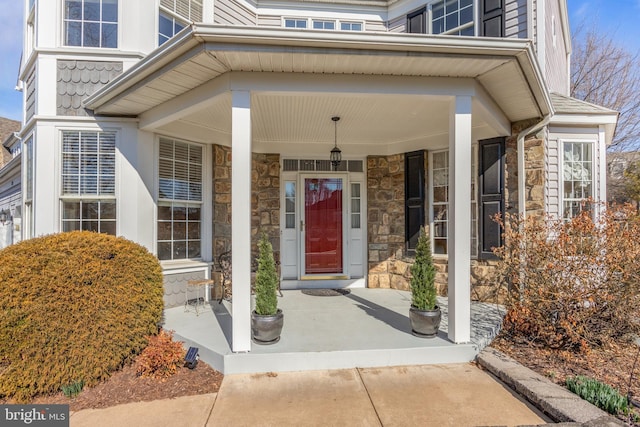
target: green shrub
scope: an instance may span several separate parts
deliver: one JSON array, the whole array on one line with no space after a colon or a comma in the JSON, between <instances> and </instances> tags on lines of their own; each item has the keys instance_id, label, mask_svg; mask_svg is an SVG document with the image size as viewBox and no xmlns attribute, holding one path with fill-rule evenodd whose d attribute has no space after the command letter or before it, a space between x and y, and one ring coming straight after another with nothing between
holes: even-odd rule
<instances>
[{"instance_id":1,"label":"green shrub","mask_svg":"<svg viewBox=\"0 0 640 427\"><path fill-rule=\"evenodd\" d=\"M162 271L157 258L141 246L121 238L90 232L71 232L45 236L24 241L0 251L0 281L3 287L0 297L0 355L4 368L0 376L0 396L23 402L38 394L53 393L70 384L78 382L91 386L104 379L147 346L147 335L157 333L163 307Z\"/></svg>"},{"instance_id":2,"label":"green shrub","mask_svg":"<svg viewBox=\"0 0 640 427\"><path fill-rule=\"evenodd\" d=\"M158 379L164 379L176 373L178 367L183 361L185 355L185 351L182 342L173 341L173 332L169 332L162 330L158 335L150 336L148 345L137 358L135 362L136 374L143 377L150 377Z\"/></svg>"},{"instance_id":3,"label":"green shrub","mask_svg":"<svg viewBox=\"0 0 640 427\"><path fill-rule=\"evenodd\" d=\"M277 312L277 295L278 277L273 254L273 248L266 235L262 234L261 238L258 244L259 253L258 260L258 268L256 273L255 290L255 300L256 304L255 311L258 315L275 315Z\"/></svg>"},{"instance_id":4,"label":"green shrub","mask_svg":"<svg viewBox=\"0 0 640 427\"><path fill-rule=\"evenodd\" d=\"M61 389L64 395L69 398L73 398L77 396L82 390L84 386L84 383L81 379L80 381L76 381L70 384L61 386Z\"/></svg>"},{"instance_id":5,"label":"green shrub","mask_svg":"<svg viewBox=\"0 0 640 427\"><path fill-rule=\"evenodd\" d=\"M582 398L613 415L623 414L627 414L629 410L627 398L611 387L594 379L583 376L576 376L566 378L566 384L568 389Z\"/></svg>"},{"instance_id":6,"label":"green shrub","mask_svg":"<svg viewBox=\"0 0 640 427\"><path fill-rule=\"evenodd\" d=\"M437 301L437 291L435 285L435 277L436 271L433 262L430 245L423 227L421 227L416 249L415 261L411 268L411 276L410 287L412 295L412 306L420 310L432 310L436 307Z\"/></svg>"}]
</instances>

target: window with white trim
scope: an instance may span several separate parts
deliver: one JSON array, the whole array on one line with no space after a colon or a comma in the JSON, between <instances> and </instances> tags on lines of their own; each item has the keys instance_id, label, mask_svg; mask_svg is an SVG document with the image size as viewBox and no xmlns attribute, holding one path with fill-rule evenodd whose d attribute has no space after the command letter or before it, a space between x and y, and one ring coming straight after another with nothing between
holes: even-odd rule
<instances>
[{"instance_id":1,"label":"window with white trim","mask_svg":"<svg viewBox=\"0 0 640 427\"><path fill-rule=\"evenodd\" d=\"M424 33L471 36L475 36L473 0L439 0L441 1L432 2L429 6L413 11L407 15L406 33Z\"/></svg>"},{"instance_id":2,"label":"window with white trim","mask_svg":"<svg viewBox=\"0 0 640 427\"><path fill-rule=\"evenodd\" d=\"M61 199L62 221L62 231L86 230L116 235L115 169L115 155L116 133L111 131L106 132L86 131L62 131L62 195Z\"/></svg>"},{"instance_id":3,"label":"window with white trim","mask_svg":"<svg viewBox=\"0 0 640 427\"><path fill-rule=\"evenodd\" d=\"M340 24L340 30L345 31L363 31L363 25L361 22L357 22L341 21Z\"/></svg>"},{"instance_id":4,"label":"window with white trim","mask_svg":"<svg viewBox=\"0 0 640 427\"><path fill-rule=\"evenodd\" d=\"M470 36L474 36L474 19L473 0L444 0L432 4L431 9L431 34L448 34Z\"/></svg>"},{"instance_id":5,"label":"window with white trim","mask_svg":"<svg viewBox=\"0 0 640 427\"><path fill-rule=\"evenodd\" d=\"M187 22L170 13L161 10L159 13L158 42L158 46L163 44L188 25Z\"/></svg>"},{"instance_id":6,"label":"window with white trim","mask_svg":"<svg viewBox=\"0 0 640 427\"><path fill-rule=\"evenodd\" d=\"M566 220L573 218L582 211L590 208L584 201L593 196L593 144L589 142L563 142L562 177L563 199L563 218Z\"/></svg>"},{"instance_id":7,"label":"window with white trim","mask_svg":"<svg viewBox=\"0 0 640 427\"><path fill-rule=\"evenodd\" d=\"M313 21L312 19L312 28L314 29L335 30L336 26L336 25L335 21L331 20L318 20L314 19Z\"/></svg>"},{"instance_id":8,"label":"window with white trim","mask_svg":"<svg viewBox=\"0 0 640 427\"><path fill-rule=\"evenodd\" d=\"M433 253L436 254L448 254L448 224L449 202L449 166L448 151L431 152L431 180L432 201L431 208Z\"/></svg>"},{"instance_id":9,"label":"window with white trim","mask_svg":"<svg viewBox=\"0 0 640 427\"><path fill-rule=\"evenodd\" d=\"M431 152L430 165L430 180L431 186L430 190L431 198L430 215L432 223L432 235L433 253L444 255L448 253L449 185L449 153L446 149L445 151ZM478 149L477 145L472 145L472 152L471 175L471 201L470 199L471 219L471 256L475 258L478 254L478 216L477 187Z\"/></svg>"},{"instance_id":10,"label":"window with white trim","mask_svg":"<svg viewBox=\"0 0 640 427\"><path fill-rule=\"evenodd\" d=\"M290 229L296 229L296 181L285 181L285 228Z\"/></svg>"},{"instance_id":11,"label":"window with white trim","mask_svg":"<svg viewBox=\"0 0 640 427\"><path fill-rule=\"evenodd\" d=\"M118 42L118 0L65 0L64 5L64 46L94 47L105 48L117 48Z\"/></svg>"},{"instance_id":12,"label":"window with white trim","mask_svg":"<svg viewBox=\"0 0 640 427\"><path fill-rule=\"evenodd\" d=\"M361 229L361 183L351 183L351 229Z\"/></svg>"},{"instance_id":13,"label":"window with white trim","mask_svg":"<svg viewBox=\"0 0 640 427\"><path fill-rule=\"evenodd\" d=\"M167 138L160 138L159 147L159 157L157 231L157 255L160 260L193 259L201 259L201 223L203 176L203 147L199 145L188 143Z\"/></svg>"},{"instance_id":14,"label":"window with white trim","mask_svg":"<svg viewBox=\"0 0 640 427\"><path fill-rule=\"evenodd\" d=\"M295 28L302 29L306 29L308 24L307 19L297 18L299 19L293 18L285 18L284 21L284 27L287 28Z\"/></svg>"}]
</instances>

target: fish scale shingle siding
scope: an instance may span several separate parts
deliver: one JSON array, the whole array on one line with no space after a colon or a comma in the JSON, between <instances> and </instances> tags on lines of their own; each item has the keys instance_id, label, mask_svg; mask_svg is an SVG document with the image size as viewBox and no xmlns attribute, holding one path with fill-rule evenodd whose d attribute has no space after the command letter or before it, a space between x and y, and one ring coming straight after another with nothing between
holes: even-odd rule
<instances>
[{"instance_id":1,"label":"fish scale shingle siding","mask_svg":"<svg viewBox=\"0 0 640 427\"><path fill-rule=\"evenodd\" d=\"M82 106L83 99L84 100L106 84L122 73L123 67L122 62L81 61L67 60L58 60L57 65L57 115L68 116L86 116L91 115Z\"/></svg>"}]
</instances>

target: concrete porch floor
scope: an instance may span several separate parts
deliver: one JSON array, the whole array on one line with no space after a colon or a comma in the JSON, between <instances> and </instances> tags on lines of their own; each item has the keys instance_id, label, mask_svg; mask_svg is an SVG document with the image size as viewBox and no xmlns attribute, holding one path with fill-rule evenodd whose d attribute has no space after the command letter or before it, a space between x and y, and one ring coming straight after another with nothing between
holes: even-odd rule
<instances>
[{"instance_id":1,"label":"concrete porch floor","mask_svg":"<svg viewBox=\"0 0 640 427\"><path fill-rule=\"evenodd\" d=\"M350 288L350 294L338 296L312 296L303 294L300 290L285 290L277 305L284 311L284 325L280 342L266 346L252 343L251 353L235 353L231 352L231 304L225 300L221 305L214 301L206 305L198 316L192 309L187 313L182 306L164 310L164 328L175 332L174 339L184 341L185 347L198 346L200 359L225 374L296 371L453 363L471 361L495 336L499 330L504 313L503 308L494 304L471 302L471 343L455 344L447 339L447 298L439 298L439 304L443 311L443 317L438 336L431 339L419 338L412 335L408 315L411 294L404 290Z\"/></svg>"}]
</instances>

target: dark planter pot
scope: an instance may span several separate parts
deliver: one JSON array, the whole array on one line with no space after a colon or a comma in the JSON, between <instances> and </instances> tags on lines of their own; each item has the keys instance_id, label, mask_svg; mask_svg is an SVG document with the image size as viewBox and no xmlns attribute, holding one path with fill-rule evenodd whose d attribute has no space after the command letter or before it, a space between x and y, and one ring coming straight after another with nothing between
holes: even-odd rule
<instances>
[{"instance_id":1,"label":"dark planter pot","mask_svg":"<svg viewBox=\"0 0 640 427\"><path fill-rule=\"evenodd\" d=\"M420 310L412 306L409 315L413 335L426 338L434 338L437 334L441 320L441 309L437 306L432 310Z\"/></svg>"},{"instance_id":2,"label":"dark planter pot","mask_svg":"<svg viewBox=\"0 0 640 427\"><path fill-rule=\"evenodd\" d=\"M276 315L259 315L253 310L251 314L251 319L252 339L254 343L265 345L277 343L280 339L281 332L283 327L283 313L281 309L278 309Z\"/></svg>"}]
</instances>

